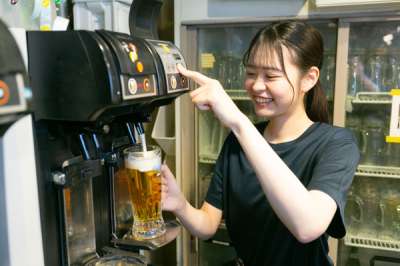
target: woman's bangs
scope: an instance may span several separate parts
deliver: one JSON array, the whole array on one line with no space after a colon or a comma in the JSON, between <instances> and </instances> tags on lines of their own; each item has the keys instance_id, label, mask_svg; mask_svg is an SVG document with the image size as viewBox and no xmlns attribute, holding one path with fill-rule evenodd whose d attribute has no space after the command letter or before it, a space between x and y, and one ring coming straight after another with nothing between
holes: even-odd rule
<instances>
[{"instance_id":1,"label":"woman's bangs","mask_svg":"<svg viewBox=\"0 0 400 266\"><path fill-rule=\"evenodd\" d=\"M281 69L280 58L279 53L280 46L277 42L273 42L265 40L260 40L256 43L255 43L249 52L245 65L249 66L264 67L272 68Z\"/></svg>"}]
</instances>

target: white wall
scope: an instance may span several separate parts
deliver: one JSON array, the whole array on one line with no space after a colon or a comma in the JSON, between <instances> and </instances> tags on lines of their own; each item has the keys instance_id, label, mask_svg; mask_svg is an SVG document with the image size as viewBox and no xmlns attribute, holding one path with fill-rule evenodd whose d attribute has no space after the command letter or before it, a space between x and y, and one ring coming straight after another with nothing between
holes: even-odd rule
<instances>
[{"instance_id":1,"label":"white wall","mask_svg":"<svg viewBox=\"0 0 400 266\"><path fill-rule=\"evenodd\" d=\"M179 31L181 23L187 21L232 19L251 17L250 18L264 17L283 16L307 15L309 7L307 0L225 0L175 0L175 43L179 45L180 41Z\"/></svg>"},{"instance_id":2,"label":"white wall","mask_svg":"<svg viewBox=\"0 0 400 266\"><path fill-rule=\"evenodd\" d=\"M302 16L326 14L340 14L366 12L391 11L400 10L400 3L393 3L389 0L387 0L388 4L370 5L345 6L341 7L321 8L315 7L315 0L174 0L175 10L175 42L179 47L180 41L180 27L182 23L193 21L204 21L233 20L239 19L243 21L248 18L253 19L261 18L282 17Z\"/></svg>"},{"instance_id":3,"label":"white wall","mask_svg":"<svg viewBox=\"0 0 400 266\"><path fill-rule=\"evenodd\" d=\"M183 0L177 1L182 3L181 16L182 21L208 18L213 19L235 17L258 17L275 16L294 15L298 14L306 3L306 0L199 0Z\"/></svg>"}]
</instances>

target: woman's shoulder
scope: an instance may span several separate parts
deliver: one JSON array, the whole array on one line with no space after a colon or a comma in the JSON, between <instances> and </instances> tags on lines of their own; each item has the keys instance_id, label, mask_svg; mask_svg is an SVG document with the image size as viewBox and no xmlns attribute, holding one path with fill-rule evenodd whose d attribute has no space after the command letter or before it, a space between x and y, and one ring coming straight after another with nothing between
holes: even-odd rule
<instances>
[{"instance_id":1,"label":"woman's shoulder","mask_svg":"<svg viewBox=\"0 0 400 266\"><path fill-rule=\"evenodd\" d=\"M319 124L317 128L317 130L319 130L325 134L327 134L326 137L328 137L329 136L330 141L354 141L355 143L355 139L353 133L348 129L343 127L337 126L332 125L327 123L317 123Z\"/></svg>"},{"instance_id":2,"label":"woman's shoulder","mask_svg":"<svg viewBox=\"0 0 400 266\"><path fill-rule=\"evenodd\" d=\"M335 154L340 157L349 159L350 158L355 158L354 161L358 161L359 156L359 150L357 142L353 134L349 129L324 123L321 123L320 127L324 128L326 132L324 138L325 138L324 145L321 145L319 152L321 154L329 154L331 157Z\"/></svg>"}]
</instances>

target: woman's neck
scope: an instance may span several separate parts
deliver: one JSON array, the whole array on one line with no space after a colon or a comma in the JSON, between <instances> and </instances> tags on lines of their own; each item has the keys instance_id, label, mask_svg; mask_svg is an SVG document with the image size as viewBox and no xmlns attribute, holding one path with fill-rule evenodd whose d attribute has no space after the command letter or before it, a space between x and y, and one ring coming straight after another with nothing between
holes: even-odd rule
<instances>
[{"instance_id":1,"label":"woman's neck","mask_svg":"<svg viewBox=\"0 0 400 266\"><path fill-rule=\"evenodd\" d=\"M300 112L295 115L277 117L270 119L268 124L264 132L264 137L268 142L276 144L291 141L296 139L302 135L313 123L306 114L305 112Z\"/></svg>"}]
</instances>

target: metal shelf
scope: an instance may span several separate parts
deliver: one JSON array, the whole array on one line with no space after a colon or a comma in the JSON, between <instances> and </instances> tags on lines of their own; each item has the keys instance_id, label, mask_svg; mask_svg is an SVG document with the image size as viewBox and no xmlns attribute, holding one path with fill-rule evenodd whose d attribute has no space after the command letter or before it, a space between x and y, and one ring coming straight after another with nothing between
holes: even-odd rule
<instances>
[{"instance_id":1,"label":"metal shelf","mask_svg":"<svg viewBox=\"0 0 400 266\"><path fill-rule=\"evenodd\" d=\"M229 96L230 96L232 100L237 100L250 101L251 99L247 94L246 90L242 89L227 89L226 91ZM333 97L327 97L327 101L329 102L333 102Z\"/></svg>"},{"instance_id":2,"label":"metal shelf","mask_svg":"<svg viewBox=\"0 0 400 266\"><path fill-rule=\"evenodd\" d=\"M226 90L227 94L231 97L232 100L242 100L249 101L251 100L249 96L248 96L246 91L242 89L236 89L232 90Z\"/></svg>"},{"instance_id":3,"label":"metal shelf","mask_svg":"<svg viewBox=\"0 0 400 266\"><path fill-rule=\"evenodd\" d=\"M357 168L355 175L358 176L378 177L385 178L389 178L400 179L400 167L391 167L383 166L363 165L359 165Z\"/></svg>"},{"instance_id":4,"label":"metal shelf","mask_svg":"<svg viewBox=\"0 0 400 266\"><path fill-rule=\"evenodd\" d=\"M345 245L359 247L376 249L388 251L400 251L400 241L385 240L373 238L361 237L352 235L348 233L345 237L344 239Z\"/></svg>"},{"instance_id":5,"label":"metal shelf","mask_svg":"<svg viewBox=\"0 0 400 266\"><path fill-rule=\"evenodd\" d=\"M346 96L351 100L352 104L391 104L392 102L392 97L390 93L388 92L358 92L355 97L350 96Z\"/></svg>"},{"instance_id":6,"label":"metal shelf","mask_svg":"<svg viewBox=\"0 0 400 266\"><path fill-rule=\"evenodd\" d=\"M200 163L211 164L215 164L218 157L218 155L216 154L202 154L200 155L199 156L199 161Z\"/></svg>"}]
</instances>

